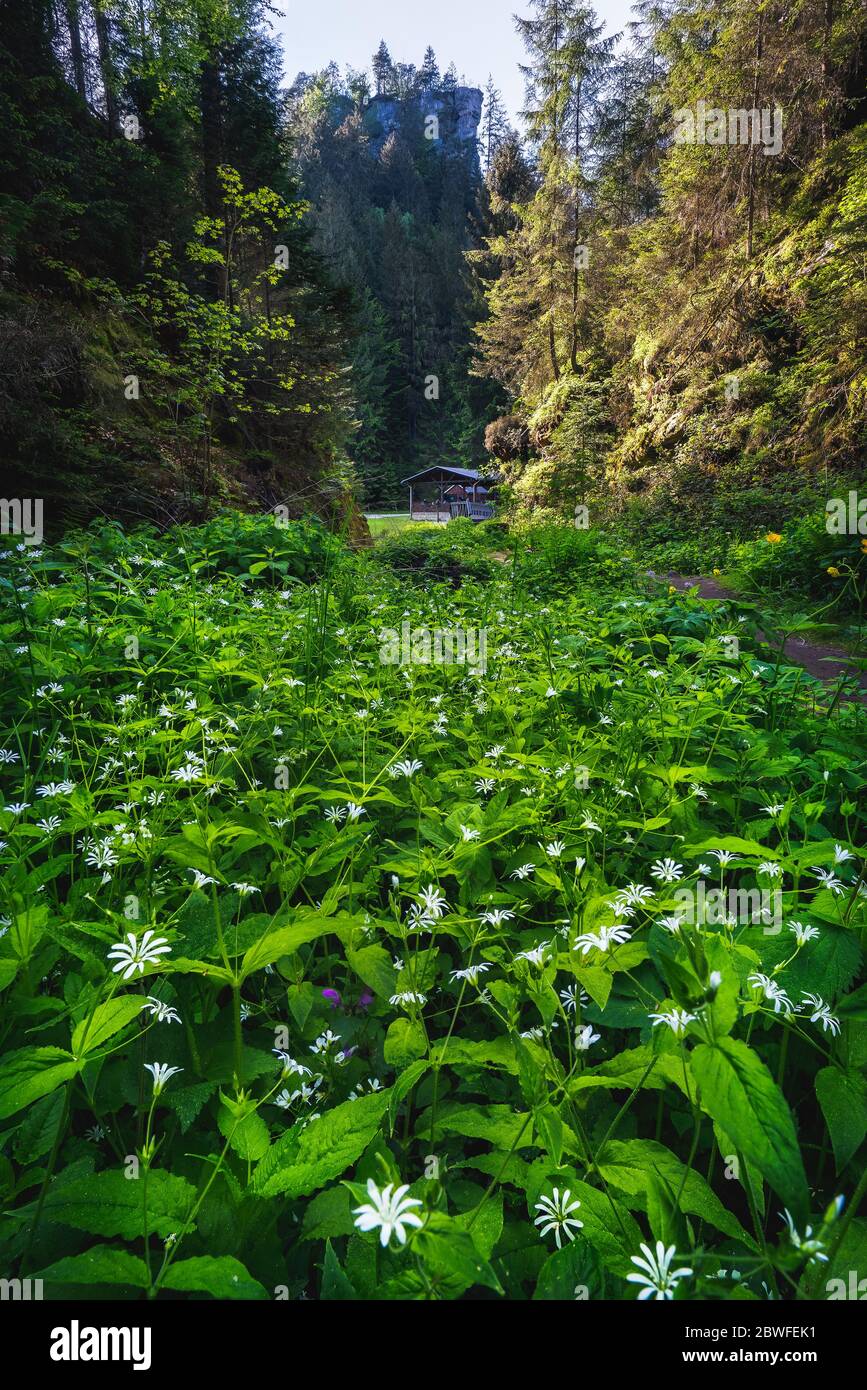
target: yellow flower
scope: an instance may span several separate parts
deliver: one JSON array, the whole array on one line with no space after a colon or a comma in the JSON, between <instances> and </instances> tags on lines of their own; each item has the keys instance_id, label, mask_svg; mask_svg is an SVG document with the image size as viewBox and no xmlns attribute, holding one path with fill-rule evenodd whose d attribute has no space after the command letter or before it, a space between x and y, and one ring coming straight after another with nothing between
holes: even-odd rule
<instances>
[{"instance_id":1,"label":"yellow flower","mask_svg":"<svg viewBox=\"0 0 867 1390\"><path fill-rule=\"evenodd\" d=\"M766 535L766 540L770 543L774 544L779 543L782 539L782 535L774 532L768 532Z\"/></svg>"},{"instance_id":2,"label":"yellow flower","mask_svg":"<svg viewBox=\"0 0 867 1390\"><path fill-rule=\"evenodd\" d=\"M867 553L867 538L861 539L861 548L862 552Z\"/></svg>"},{"instance_id":3,"label":"yellow flower","mask_svg":"<svg viewBox=\"0 0 867 1390\"><path fill-rule=\"evenodd\" d=\"M718 568L714 568L712 572L715 577L717 577L721 575L722 571Z\"/></svg>"},{"instance_id":4,"label":"yellow flower","mask_svg":"<svg viewBox=\"0 0 867 1390\"><path fill-rule=\"evenodd\" d=\"M670 585L668 591L670 595L677 593L677 589L674 585Z\"/></svg>"},{"instance_id":5,"label":"yellow flower","mask_svg":"<svg viewBox=\"0 0 867 1390\"><path fill-rule=\"evenodd\" d=\"M833 577L840 577L840 570L834 566L830 566L827 570L828 574Z\"/></svg>"}]
</instances>

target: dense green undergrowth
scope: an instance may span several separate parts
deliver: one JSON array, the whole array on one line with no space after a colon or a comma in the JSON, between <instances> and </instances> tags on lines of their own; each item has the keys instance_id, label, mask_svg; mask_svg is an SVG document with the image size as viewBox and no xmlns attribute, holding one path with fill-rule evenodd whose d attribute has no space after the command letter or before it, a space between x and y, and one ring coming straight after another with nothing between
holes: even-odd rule
<instances>
[{"instance_id":1,"label":"dense green undergrowth","mask_svg":"<svg viewBox=\"0 0 867 1390\"><path fill-rule=\"evenodd\" d=\"M747 624L728 606L647 591L641 566L611 543L564 528L522 535L510 566L485 556L503 536L450 528L423 550L419 529L355 556L317 526L226 520L166 535L91 530L51 549L8 548L0 560L0 905L3 1059L0 1065L0 1168L4 1269L43 1279L45 1297L409 1298L826 1299L867 1263L863 1142L867 1133L863 709L837 703L803 672L761 658Z\"/></svg>"}]
</instances>

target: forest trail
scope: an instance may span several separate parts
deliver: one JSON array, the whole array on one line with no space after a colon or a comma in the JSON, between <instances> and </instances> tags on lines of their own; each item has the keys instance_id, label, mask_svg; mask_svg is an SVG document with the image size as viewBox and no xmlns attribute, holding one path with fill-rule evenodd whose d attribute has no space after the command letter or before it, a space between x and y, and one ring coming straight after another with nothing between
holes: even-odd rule
<instances>
[{"instance_id":1,"label":"forest trail","mask_svg":"<svg viewBox=\"0 0 867 1390\"><path fill-rule=\"evenodd\" d=\"M867 704L867 672L859 671L852 663L851 653L841 646L818 642L796 635L786 638L782 654L791 662L802 666L809 674L826 683L834 683L844 676L854 678L860 687L859 701ZM681 593L697 587L701 598L740 601L741 597L737 592L722 585L715 578L704 576L685 576L674 573L662 576L649 572L652 577L662 582L666 581ZM771 639L761 630L758 634L760 640L771 643ZM842 699L854 698L850 693Z\"/></svg>"}]
</instances>

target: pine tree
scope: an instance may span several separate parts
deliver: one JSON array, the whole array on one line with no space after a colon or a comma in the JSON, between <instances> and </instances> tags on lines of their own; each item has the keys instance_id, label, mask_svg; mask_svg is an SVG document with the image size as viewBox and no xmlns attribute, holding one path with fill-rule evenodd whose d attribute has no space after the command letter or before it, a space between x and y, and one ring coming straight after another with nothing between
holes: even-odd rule
<instances>
[{"instance_id":1,"label":"pine tree","mask_svg":"<svg viewBox=\"0 0 867 1390\"><path fill-rule=\"evenodd\" d=\"M389 95L393 93L395 84L395 72L393 63L386 43L382 40L377 51L372 60L372 65L376 95Z\"/></svg>"},{"instance_id":2,"label":"pine tree","mask_svg":"<svg viewBox=\"0 0 867 1390\"><path fill-rule=\"evenodd\" d=\"M418 74L419 87L422 92L432 92L440 86L440 75L435 53L432 47L427 46L422 64Z\"/></svg>"},{"instance_id":3,"label":"pine tree","mask_svg":"<svg viewBox=\"0 0 867 1390\"><path fill-rule=\"evenodd\" d=\"M480 130L480 144L485 171L490 168L495 153L511 132L506 110L499 91L494 85L490 74L485 89L482 119Z\"/></svg>"}]
</instances>

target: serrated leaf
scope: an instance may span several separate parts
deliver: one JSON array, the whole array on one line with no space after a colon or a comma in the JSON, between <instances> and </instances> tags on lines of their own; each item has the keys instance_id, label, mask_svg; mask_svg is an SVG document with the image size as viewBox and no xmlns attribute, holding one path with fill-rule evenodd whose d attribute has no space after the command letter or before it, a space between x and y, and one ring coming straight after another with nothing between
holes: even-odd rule
<instances>
[{"instance_id":1,"label":"serrated leaf","mask_svg":"<svg viewBox=\"0 0 867 1390\"><path fill-rule=\"evenodd\" d=\"M36 1277L41 1279L48 1285L61 1283L86 1286L105 1284L138 1288L147 1288L149 1284L147 1269L144 1260L124 1250L98 1244L87 1251L77 1255L66 1257L40 1271Z\"/></svg>"},{"instance_id":2,"label":"serrated leaf","mask_svg":"<svg viewBox=\"0 0 867 1390\"><path fill-rule=\"evenodd\" d=\"M6 1057L0 1065L0 1119L7 1118L51 1092L78 1073L81 1065L67 1051L58 1047L28 1047Z\"/></svg>"},{"instance_id":3,"label":"serrated leaf","mask_svg":"<svg viewBox=\"0 0 867 1390\"><path fill-rule=\"evenodd\" d=\"M265 1198L283 1193L290 1197L307 1195L341 1176L359 1157L378 1130L383 1116L388 1108L391 1092L386 1089L337 1106L301 1129L296 1125L274 1144L255 1170L252 1182L253 1190Z\"/></svg>"},{"instance_id":4,"label":"serrated leaf","mask_svg":"<svg viewBox=\"0 0 867 1390\"><path fill-rule=\"evenodd\" d=\"M45 1218L102 1236L135 1239L144 1234L143 1190L142 1177L130 1180L119 1170L93 1174L56 1187L49 1186L43 1207ZM185 1179L155 1168L148 1176L147 1188L148 1232L164 1238L178 1231L195 1201L196 1189ZM31 1216L36 1207L32 1206L17 1214Z\"/></svg>"}]
</instances>

